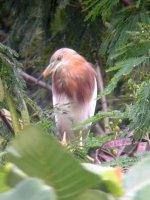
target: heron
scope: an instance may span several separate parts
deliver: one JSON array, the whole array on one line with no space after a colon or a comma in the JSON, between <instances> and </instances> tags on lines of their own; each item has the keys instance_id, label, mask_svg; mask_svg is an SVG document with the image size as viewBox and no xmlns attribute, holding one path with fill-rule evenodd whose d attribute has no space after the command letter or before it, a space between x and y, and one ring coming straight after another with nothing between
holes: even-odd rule
<instances>
[{"instance_id":1,"label":"heron","mask_svg":"<svg viewBox=\"0 0 150 200\"><path fill-rule=\"evenodd\" d=\"M66 136L67 142L74 140L79 134L79 130L73 130L73 126L74 127L88 119L94 115L96 106L97 88L96 73L94 69L90 63L81 55L74 50L69 48L61 48L56 51L50 58L50 62L41 75L40 74L39 80L46 77L52 73L52 99L54 108L58 108L54 112L55 117L56 127L58 131L60 139L62 139L65 132ZM82 128L82 132L87 134L90 125L88 124Z\"/></svg>"}]
</instances>

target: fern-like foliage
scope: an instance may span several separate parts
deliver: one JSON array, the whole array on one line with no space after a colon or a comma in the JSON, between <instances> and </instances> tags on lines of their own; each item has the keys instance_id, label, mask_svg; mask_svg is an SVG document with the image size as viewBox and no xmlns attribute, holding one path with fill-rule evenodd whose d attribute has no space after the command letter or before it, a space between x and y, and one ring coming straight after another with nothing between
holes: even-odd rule
<instances>
[{"instance_id":1,"label":"fern-like foliage","mask_svg":"<svg viewBox=\"0 0 150 200\"><path fill-rule=\"evenodd\" d=\"M19 74L17 70L17 68L18 68L22 67L21 63L17 61L18 55L16 52L7 46L4 45L0 43L0 62L1 66L0 71L0 76L3 82L4 87L5 86L7 85L8 94L15 97L18 101L18 105L21 107L23 107L23 102L22 102L24 94L25 84L24 80L22 78Z\"/></svg>"},{"instance_id":2,"label":"fern-like foliage","mask_svg":"<svg viewBox=\"0 0 150 200\"><path fill-rule=\"evenodd\" d=\"M128 32L130 36L130 41L116 52L117 53L112 56L112 59L117 60L118 60L115 64L115 66L108 69L110 70L107 71L114 71L118 70L101 96L109 94L116 86L118 82L123 76L132 74L132 71L138 68L136 75L135 74L134 79L142 73L144 73L144 69L147 69L148 69L150 64L150 26L147 24L139 24L140 31L136 31ZM149 112L146 111L149 110L150 103L150 81L149 79L150 75L148 71L148 70L147 71L146 76L147 76L146 80L144 82L140 81L135 100L132 104L128 105L126 111L126 116L130 121L129 129L131 130L135 130L135 134L134 137L135 139L139 139L150 131L149 120L150 122L150 117Z\"/></svg>"},{"instance_id":3,"label":"fern-like foliage","mask_svg":"<svg viewBox=\"0 0 150 200\"><path fill-rule=\"evenodd\" d=\"M129 41L123 45L118 49L116 49L114 54L111 55L110 60L115 60L124 59L146 55L149 53L150 47L150 25L148 24L144 24L138 23L138 31L127 31L127 33L129 37Z\"/></svg>"},{"instance_id":4,"label":"fern-like foliage","mask_svg":"<svg viewBox=\"0 0 150 200\"><path fill-rule=\"evenodd\" d=\"M135 139L139 139L150 131L149 120L150 122L150 116L147 111L148 111L150 106L149 102L150 86L149 78L150 76L149 72L150 58L150 30L149 5L149 0L138 1L134 1L126 3L126 1L112 1L106 0L96 1L86 0L84 4L88 13L86 19L89 20L94 20L100 16L102 17L105 28L100 48L100 52L106 62L107 66L109 66L107 72L115 73L114 74L110 82L102 94L99 95L100 99L104 95L108 95L116 88L119 81L124 78L128 79L129 76L134 81L138 80L137 94L135 96L132 104L128 105L126 110L124 114L130 121L129 130L135 130ZM144 81L140 74L145 74L146 78ZM101 116L96 115L96 121L101 119ZM110 117L106 113L105 117L106 116Z\"/></svg>"},{"instance_id":5,"label":"fern-like foliage","mask_svg":"<svg viewBox=\"0 0 150 200\"><path fill-rule=\"evenodd\" d=\"M111 93L114 89L119 81L120 81L122 77L130 74L134 68L144 64L148 59L150 63L150 58L147 56L142 56L140 57L136 57L138 58L133 57L123 61L117 62L115 66L112 68L110 68L110 71L119 69L117 73L115 74L107 87L104 91L104 92L99 95L99 99L100 98L104 95L107 95Z\"/></svg>"},{"instance_id":6,"label":"fern-like foliage","mask_svg":"<svg viewBox=\"0 0 150 200\"><path fill-rule=\"evenodd\" d=\"M85 0L84 3L85 7L85 11L88 13L86 19L91 20L95 20L97 16L101 16L106 27L106 28L103 35L102 43L100 49L101 54L103 54L103 56L108 56L108 61L109 65L112 64L111 60L111 56L115 53L117 49L125 45L128 41L130 37L130 35L126 32L131 31L137 31L139 30L138 23L149 24L150 22L148 7L148 4L149 0L137 1L134 2L125 7L123 1L113 0L114 1L108 0L95 1L89 0Z\"/></svg>"},{"instance_id":7,"label":"fern-like foliage","mask_svg":"<svg viewBox=\"0 0 150 200\"><path fill-rule=\"evenodd\" d=\"M23 125L28 125L30 120L29 121L29 116L25 101L24 100L25 93L24 92L25 87L25 83L24 81L18 72L18 68L22 67L21 63L17 61L18 54L15 51L4 45L0 44L0 63L1 67L0 69L1 91L3 90L3 97L0 102L0 109L5 108L9 110L11 114L11 118L15 134L16 133L18 133L21 129L21 127L17 111L18 109L20 112L22 117ZM0 93L2 98L2 91L1 93L0 91Z\"/></svg>"},{"instance_id":8,"label":"fern-like foliage","mask_svg":"<svg viewBox=\"0 0 150 200\"><path fill-rule=\"evenodd\" d=\"M112 59L113 56L116 52L117 51L129 42L131 37L130 34L127 33L130 31L139 31L139 23L148 24L150 23L150 21L148 13L146 11L142 11L138 12L135 14L131 14L131 13L126 11L121 14L119 13L116 18L113 19L111 23L111 25L107 30L107 34L105 33L101 47L101 53L104 55L108 55L108 59L107 63L110 65L112 65L113 64ZM112 36L113 34L113 38Z\"/></svg>"},{"instance_id":9,"label":"fern-like foliage","mask_svg":"<svg viewBox=\"0 0 150 200\"><path fill-rule=\"evenodd\" d=\"M150 26L146 24L147 25L141 25L140 23L139 28L140 26L140 31L137 31L129 32L131 38L130 42L123 46L118 53L113 58L120 60L120 59L124 59L126 60L122 61L120 66L120 62L117 62L115 66L109 69L109 71L115 70L119 69L106 89L104 93L107 94L114 89L118 81L124 75L131 74L132 70L136 68L137 66L140 70L139 71L144 73L144 68L149 68L150 62ZM150 74L146 74L147 78L144 82L140 82L138 91L137 92L135 100L132 104L128 105L126 111L127 117L130 121L129 129L135 131L134 138L135 140L140 139L144 136L148 134L150 130L150 124L149 126L150 117L149 112L146 112L149 110L150 102L150 82L149 78ZM139 76L139 73L136 74Z\"/></svg>"},{"instance_id":10,"label":"fern-like foliage","mask_svg":"<svg viewBox=\"0 0 150 200\"><path fill-rule=\"evenodd\" d=\"M143 66L148 67L150 62L150 54L149 56L150 48L150 26L148 25L140 25L140 31L137 31L129 32L130 38L130 42L118 49L115 54L111 55L111 59L113 60L117 60L114 66L109 68L107 71L109 72L118 70L110 82L108 86L105 90L103 94L100 95L100 98L102 95L106 95L113 91L116 86L118 82L122 77L130 74L136 67L140 67L142 68Z\"/></svg>"},{"instance_id":11,"label":"fern-like foliage","mask_svg":"<svg viewBox=\"0 0 150 200\"><path fill-rule=\"evenodd\" d=\"M144 82L146 83L143 83L137 93L137 97L136 102L128 106L127 107L126 114L127 112L128 117L131 122L128 129L136 131L135 132L134 139L141 139L143 135L144 136L147 135L150 131L150 114L149 110L150 104L150 80L146 81Z\"/></svg>"},{"instance_id":12,"label":"fern-like foliage","mask_svg":"<svg viewBox=\"0 0 150 200\"><path fill-rule=\"evenodd\" d=\"M7 44L18 51L19 50L21 51L28 46L34 37L38 27L39 27L40 21L40 16L41 11L40 2L39 0L33 0L32 2L28 1L20 0L22 1L11 0L8 2L3 2L2 6L2 10L5 11L9 10L9 16L11 19L13 23L12 27L11 27L8 39L8 43ZM10 11L13 10L13 12ZM16 31L17 29L17 33Z\"/></svg>"},{"instance_id":13,"label":"fern-like foliage","mask_svg":"<svg viewBox=\"0 0 150 200\"><path fill-rule=\"evenodd\" d=\"M119 111L115 110L113 111L103 112L99 112L95 115L84 122L73 128L73 130L79 129L86 125L91 123L95 124L100 120L106 117L110 118L111 119L123 119L127 117L126 115L127 114Z\"/></svg>"},{"instance_id":14,"label":"fern-like foliage","mask_svg":"<svg viewBox=\"0 0 150 200\"><path fill-rule=\"evenodd\" d=\"M90 20L94 21L100 14L102 16L104 20L109 19L112 14L112 10L118 5L120 1L118 0L112 0L114 1L108 0L95 1L89 0L87 0L83 2L83 4L85 7L85 11L89 12L88 13L87 17L86 15L86 20L92 19Z\"/></svg>"}]
</instances>

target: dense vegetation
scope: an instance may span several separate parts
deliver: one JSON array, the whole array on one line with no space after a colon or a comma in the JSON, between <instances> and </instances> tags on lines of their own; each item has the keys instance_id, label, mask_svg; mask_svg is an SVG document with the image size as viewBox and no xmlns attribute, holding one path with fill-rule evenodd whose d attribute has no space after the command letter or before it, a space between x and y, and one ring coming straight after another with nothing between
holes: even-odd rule
<instances>
[{"instance_id":1,"label":"dense vegetation","mask_svg":"<svg viewBox=\"0 0 150 200\"><path fill-rule=\"evenodd\" d=\"M126 176L124 182L116 181L115 172L107 177L108 171L96 175L83 169L80 163L76 160L89 162L93 160L97 163L114 159L116 157L132 155L142 149L147 150L149 145L150 119L149 109L150 105L150 19L149 14L150 4L149 0L103 0L99 1L93 0L76 1L64 0L41 0L27 1L10 0L3 1L0 15L1 19L0 43L0 167L0 192L9 191L0 195L0 199L15 199L19 199L22 192L28 191L28 186L33 187L33 191L40 192L35 199L110 199L115 199L118 195L122 199L126 197L122 191L124 190L126 195L131 195L130 199L136 199L137 195L144 200L149 198L149 172L148 167L149 159L133 168ZM29 79L38 76L48 63L51 55L55 50L62 47L69 47L74 49L94 64L98 77L99 92L95 116L79 126L92 122L94 126L91 130L95 137L91 134L87 139L84 147L80 147L78 142L72 143L64 149L54 140L55 130L50 87L42 88ZM113 166L120 165L124 167L132 165L134 161L124 157L109 164ZM143 171L144 175L140 185L136 185L138 178L138 170L143 164ZM42 128L40 133L35 125L26 130L31 123L39 124ZM10 149L6 150L14 137L16 137ZM34 137L35 132L39 133L36 144ZM33 199L32 192L24 199ZM23 71L32 76L28 78L23 75ZM129 191L132 184L136 187L133 191ZM136 155L136 162L142 155ZM71 186L67 188L62 188L69 183ZM55 176L48 175L51 170ZM63 176L62 170L68 170ZM66 178L73 171L77 172ZM61 162L65 159L66 165ZM47 192L42 190L47 187ZM42 142L46 149L42 148ZM49 150L48 146L54 146ZM70 166L74 166L70 172ZM87 172L89 177L85 179ZM124 146L122 150L119 145ZM50 136L50 141L46 138ZM16 156L21 154L21 158ZM93 168L91 164L90 170Z\"/></svg>"}]
</instances>

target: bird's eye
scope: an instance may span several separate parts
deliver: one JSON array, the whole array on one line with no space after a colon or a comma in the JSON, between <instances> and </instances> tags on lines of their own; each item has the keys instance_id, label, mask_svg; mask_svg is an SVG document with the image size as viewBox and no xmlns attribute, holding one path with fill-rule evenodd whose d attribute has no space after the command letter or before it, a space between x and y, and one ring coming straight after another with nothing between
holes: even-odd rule
<instances>
[{"instance_id":1,"label":"bird's eye","mask_svg":"<svg viewBox=\"0 0 150 200\"><path fill-rule=\"evenodd\" d=\"M60 56L58 56L57 59L59 61L63 58Z\"/></svg>"}]
</instances>

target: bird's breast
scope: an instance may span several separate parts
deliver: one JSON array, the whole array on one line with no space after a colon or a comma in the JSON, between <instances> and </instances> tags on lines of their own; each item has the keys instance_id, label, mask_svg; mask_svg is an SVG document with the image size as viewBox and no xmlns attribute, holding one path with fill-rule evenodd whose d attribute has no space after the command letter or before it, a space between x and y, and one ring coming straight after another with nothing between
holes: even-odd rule
<instances>
[{"instance_id":1,"label":"bird's breast","mask_svg":"<svg viewBox=\"0 0 150 200\"><path fill-rule=\"evenodd\" d=\"M85 67L87 68L79 68L77 67L76 69L69 67L71 68L67 68L57 71L53 74L52 81L53 94L58 95L56 96L66 95L70 100L75 101L79 103L84 103L90 100L92 96L95 84L95 71L89 66Z\"/></svg>"},{"instance_id":2,"label":"bird's breast","mask_svg":"<svg viewBox=\"0 0 150 200\"><path fill-rule=\"evenodd\" d=\"M86 120L90 117L94 115L96 103L97 89L96 79L95 81L94 90L92 91L92 95L90 99L83 104L80 103L76 101L74 102L71 101L69 97L64 94L58 95L54 93L53 96L53 103L55 115L56 126L62 140L62 138L65 131L67 133L67 137L70 141L71 137L73 139L76 134L78 135L79 131L75 132L71 130L72 128ZM83 130L86 130L90 124L89 125L84 127Z\"/></svg>"}]
</instances>

